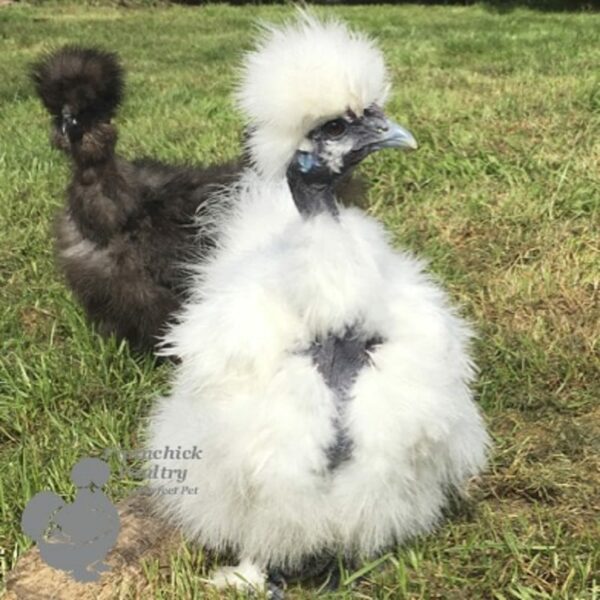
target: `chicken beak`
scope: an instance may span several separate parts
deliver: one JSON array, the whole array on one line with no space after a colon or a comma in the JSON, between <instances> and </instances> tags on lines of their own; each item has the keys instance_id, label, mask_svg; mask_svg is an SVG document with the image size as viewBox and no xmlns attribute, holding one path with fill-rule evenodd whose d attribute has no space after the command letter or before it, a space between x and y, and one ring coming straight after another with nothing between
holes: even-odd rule
<instances>
[{"instance_id":1,"label":"chicken beak","mask_svg":"<svg viewBox=\"0 0 600 600\"><path fill-rule=\"evenodd\" d=\"M417 142L412 134L408 130L396 123L386 118L380 127L378 127L378 138L372 143L371 148L375 150L386 148L397 148L405 150L416 150L418 146Z\"/></svg>"}]
</instances>

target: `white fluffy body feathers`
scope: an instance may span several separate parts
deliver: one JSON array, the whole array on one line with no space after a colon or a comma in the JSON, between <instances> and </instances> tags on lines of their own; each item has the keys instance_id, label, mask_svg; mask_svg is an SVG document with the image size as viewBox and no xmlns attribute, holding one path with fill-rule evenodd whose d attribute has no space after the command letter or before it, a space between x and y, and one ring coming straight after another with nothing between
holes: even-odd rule
<instances>
[{"instance_id":1,"label":"white fluffy body feathers","mask_svg":"<svg viewBox=\"0 0 600 600\"><path fill-rule=\"evenodd\" d=\"M223 248L203 270L201 295L187 306L180 324L173 329L167 341L182 361L170 396L162 400L152 421L151 448L200 446L204 453L201 461L163 461L168 468L188 469L188 482L198 488L197 495L164 495L163 507L188 536L213 549L230 548L260 564L296 566L311 553L325 549L366 557L418 533L428 531L438 522L448 491L479 471L484 464L487 436L469 389L473 371L467 348L470 331L449 306L445 295L423 271L421 262L391 249L382 226L356 209L342 209L338 221L327 214L306 221L298 214L284 181L267 184L250 172L236 189L237 201L224 226ZM362 370L352 387L345 420L355 447L350 461L329 473L324 450L335 441L336 400L305 351L319 333L342 333L345 327L358 321L366 331L385 336L386 341L371 354L372 364Z\"/></svg>"}]
</instances>

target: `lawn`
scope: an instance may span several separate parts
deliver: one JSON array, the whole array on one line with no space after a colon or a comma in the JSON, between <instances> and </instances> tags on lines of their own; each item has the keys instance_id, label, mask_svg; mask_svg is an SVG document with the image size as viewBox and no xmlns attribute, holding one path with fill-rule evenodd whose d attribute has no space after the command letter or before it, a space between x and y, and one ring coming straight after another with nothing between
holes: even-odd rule
<instances>
[{"instance_id":1,"label":"lawn","mask_svg":"<svg viewBox=\"0 0 600 600\"><path fill-rule=\"evenodd\" d=\"M412 130L422 147L414 154L382 153L368 160L361 170L370 183L368 210L386 224L398 245L429 259L431 271L442 281L479 333L475 357L481 370L476 392L495 442L490 470L471 486L470 497L436 533L391 552L379 565L367 565L360 581L350 573L336 598L600 599L600 362L598 343L600 336L600 15L517 10L498 13L483 7L355 7L328 9L378 37L394 75L389 113ZM128 70L127 100L118 118L121 152L128 157L149 155L169 161L214 162L236 156L243 125L229 100L240 55L251 44L256 18L282 19L290 8L192 7L122 8L56 4L0 6L0 562L3 575L31 544L20 532L20 515L27 500L41 489L73 494L68 472L80 456L99 455L108 446L135 447L154 396L167 389L171 366L132 356L126 346L100 339L89 327L53 265L52 217L63 201L69 170L65 158L48 146L48 120L27 79L26 65L46 50L68 42L99 45L119 51ZM201 553L191 548L173 558L171 570L148 565L148 598L211 598L196 578L206 567ZM135 483L113 476L107 492L118 501ZM316 589L291 588L289 598L310 598Z\"/></svg>"}]
</instances>

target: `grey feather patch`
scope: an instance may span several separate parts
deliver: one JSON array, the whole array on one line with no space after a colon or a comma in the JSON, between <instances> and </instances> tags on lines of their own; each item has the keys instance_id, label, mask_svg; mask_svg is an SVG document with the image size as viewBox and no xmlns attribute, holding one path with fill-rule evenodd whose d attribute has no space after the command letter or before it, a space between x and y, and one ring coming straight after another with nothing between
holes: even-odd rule
<instances>
[{"instance_id":1,"label":"grey feather patch","mask_svg":"<svg viewBox=\"0 0 600 600\"><path fill-rule=\"evenodd\" d=\"M351 457L354 443L345 424L345 413L351 387L361 369L370 362L369 353L376 346L383 343L383 338L379 336L367 337L363 331L357 326L350 326L341 336L332 334L324 338L319 338L315 340L307 351L328 387L334 392L336 399L336 414L334 418L335 440L325 451L328 461L328 470L333 470Z\"/></svg>"}]
</instances>

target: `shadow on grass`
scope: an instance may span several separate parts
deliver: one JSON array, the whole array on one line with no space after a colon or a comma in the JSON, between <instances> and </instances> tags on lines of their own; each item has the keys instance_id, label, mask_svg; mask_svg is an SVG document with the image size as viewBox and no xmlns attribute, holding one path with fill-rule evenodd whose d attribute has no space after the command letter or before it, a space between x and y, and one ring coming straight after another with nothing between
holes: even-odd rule
<instances>
[{"instance_id":1,"label":"shadow on grass","mask_svg":"<svg viewBox=\"0 0 600 600\"><path fill-rule=\"evenodd\" d=\"M477 4L481 4L496 12L504 13L519 8L528 8L534 10L553 12L565 12L596 11L600 8L600 0L386 0L307 0L307 4L334 5L360 5L367 6L371 4L380 4L394 5L409 4L418 5L465 6ZM225 3L236 6L249 5L264 5L285 4L288 0L229 0ZM213 3L206 0L171 0L175 3L190 5L202 5Z\"/></svg>"}]
</instances>

